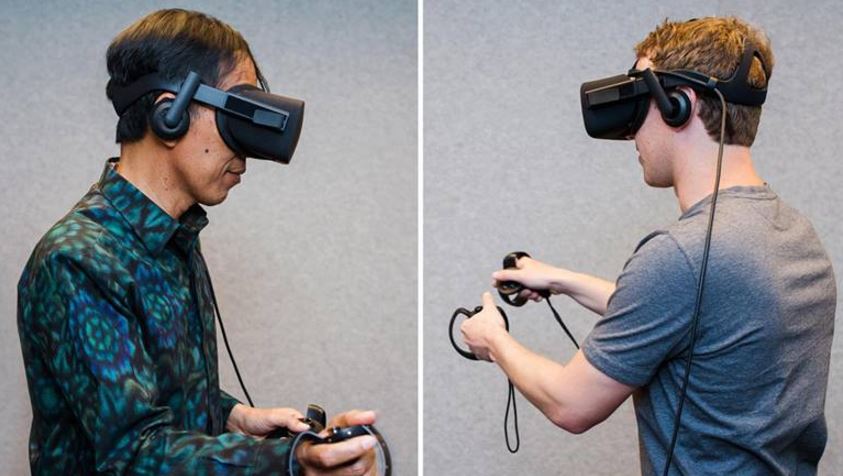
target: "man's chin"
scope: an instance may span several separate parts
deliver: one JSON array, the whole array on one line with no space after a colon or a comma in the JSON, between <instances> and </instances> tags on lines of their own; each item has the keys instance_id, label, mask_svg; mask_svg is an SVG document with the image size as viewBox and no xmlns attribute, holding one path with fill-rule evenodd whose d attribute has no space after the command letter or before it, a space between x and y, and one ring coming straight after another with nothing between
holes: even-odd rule
<instances>
[{"instance_id":1,"label":"man's chin","mask_svg":"<svg viewBox=\"0 0 843 476\"><path fill-rule=\"evenodd\" d=\"M649 186L656 188L669 188L674 185L668 180L661 179L657 177L649 177L645 171L643 176L645 183Z\"/></svg>"},{"instance_id":2,"label":"man's chin","mask_svg":"<svg viewBox=\"0 0 843 476\"><path fill-rule=\"evenodd\" d=\"M226 200L228 194L228 190L219 195L207 197L203 197L197 201L204 206L214 206L219 204Z\"/></svg>"}]
</instances>

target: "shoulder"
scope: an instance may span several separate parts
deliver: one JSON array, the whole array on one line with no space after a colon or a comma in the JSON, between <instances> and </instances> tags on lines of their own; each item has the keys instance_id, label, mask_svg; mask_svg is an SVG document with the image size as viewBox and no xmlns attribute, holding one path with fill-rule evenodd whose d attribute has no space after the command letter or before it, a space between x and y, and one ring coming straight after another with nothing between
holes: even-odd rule
<instances>
[{"instance_id":1,"label":"shoulder","mask_svg":"<svg viewBox=\"0 0 843 476\"><path fill-rule=\"evenodd\" d=\"M629 257L616 281L616 288L608 303L610 308L620 304L628 304L632 301L636 302L644 296L675 294L686 287L695 285L697 280L690 259L682 248L674 235L668 230L657 230L644 237L636 246L633 254Z\"/></svg>"},{"instance_id":2,"label":"shoulder","mask_svg":"<svg viewBox=\"0 0 843 476\"><path fill-rule=\"evenodd\" d=\"M122 226L114 226L117 218L105 199L92 189L87 195L49 229L36 244L24 269L19 284L21 289L31 285L33 281L54 280L69 273L74 274L83 274L93 279L106 275L108 269L116 266L120 261L117 256L121 238L115 235L116 229L120 235Z\"/></svg>"},{"instance_id":3,"label":"shoulder","mask_svg":"<svg viewBox=\"0 0 843 476\"><path fill-rule=\"evenodd\" d=\"M677 238L670 230L657 230L644 237L637 245L634 252L624 266L624 272L633 271L639 274L652 275L663 275L667 273L682 273L691 271L690 260Z\"/></svg>"}]
</instances>

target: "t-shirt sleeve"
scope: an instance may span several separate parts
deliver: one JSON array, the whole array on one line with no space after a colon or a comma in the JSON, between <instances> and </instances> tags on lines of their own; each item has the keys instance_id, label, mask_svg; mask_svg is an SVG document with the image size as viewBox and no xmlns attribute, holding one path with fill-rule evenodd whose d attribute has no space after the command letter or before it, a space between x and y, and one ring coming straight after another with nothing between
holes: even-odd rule
<instances>
[{"instance_id":1,"label":"t-shirt sleeve","mask_svg":"<svg viewBox=\"0 0 843 476\"><path fill-rule=\"evenodd\" d=\"M687 345L693 308L696 296L697 281L687 258L674 239L668 233L659 233L644 239L627 263L617 281L615 291L609 300L606 313L597 323L583 344L583 352L590 363L603 373L617 381L630 386L641 387L649 382L664 362L680 354Z\"/></svg>"}]
</instances>

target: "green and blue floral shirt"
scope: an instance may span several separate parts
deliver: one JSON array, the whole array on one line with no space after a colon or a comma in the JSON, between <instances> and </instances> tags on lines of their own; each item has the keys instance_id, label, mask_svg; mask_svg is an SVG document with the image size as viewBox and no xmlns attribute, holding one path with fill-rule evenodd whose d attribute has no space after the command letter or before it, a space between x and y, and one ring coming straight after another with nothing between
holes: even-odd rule
<instances>
[{"instance_id":1,"label":"green and blue floral shirt","mask_svg":"<svg viewBox=\"0 0 843 476\"><path fill-rule=\"evenodd\" d=\"M116 158L108 160L101 178L71 211L48 231L34 249L18 284L18 325L33 415L29 444L32 475L140 474L245 475L285 474L289 439L264 440L224 430L226 421L237 400L219 389L213 304L198 235L208 222L203 208L195 204L176 221L113 169Z\"/></svg>"}]
</instances>

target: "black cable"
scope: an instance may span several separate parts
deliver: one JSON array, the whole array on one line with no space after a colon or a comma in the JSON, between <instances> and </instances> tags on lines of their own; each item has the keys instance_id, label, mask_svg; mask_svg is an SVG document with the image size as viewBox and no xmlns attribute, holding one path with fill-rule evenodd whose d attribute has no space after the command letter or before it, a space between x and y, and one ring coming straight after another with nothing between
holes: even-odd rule
<instances>
[{"instance_id":1,"label":"black cable","mask_svg":"<svg viewBox=\"0 0 843 476\"><path fill-rule=\"evenodd\" d=\"M517 452L520 446L520 437L518 427L518 420L514 386L508 378L508 398L504 424L504 429L507 448L513 454ZM545 299L556 320L574 345L576 349L580 348L576 340L561 318L561 317L552 304L548 294ZM515 448L511 448L508 431L508 423L510 404L513 410L513 419L516 441Z\"/></svg>"},{"instance_id":2,"label":"black cable","mask_svg":"<svg viewBox=\"0 0 843 476\"><path fill-rule=\"evenodd\" d=\"M516 404L514 386L511 380L508 379L508 397L504 423L504 430L507 449L513 454L519 450L520 446L520 436L518 426L518 421L517 408ZM508 428L508 424L510 405L513 411L513 419L515 438L515 447L513 448L510 443Z\"/></svg>"},{"instance_id":3,"label":"black cable","mask_svg":"<svg viewBox=\"0 0 843 476\"><path fill-rule=\"evenodd\" d=\"M578 351L580 347L572 334L564 323L559 314L554 307L551 302L549 296L545 299L556 320L565 332L575 347Z\"/></svg>"},{"instance_id":4,"label":"black cable","mask_svg":"<svg viewBox=\"0 0 843 476\"><path fill-rule=\"evenodd\" d=\"M690 340L688 354L680 397L674 421L674 426L670 445L663 473L664 476L668 476L674 450L677 442L682 413L689 383L693 355L698 331L702 298L707 267L713 226L713 222L720 183L726 118L726 102L720 90L714 89L720 99L722 108L720 137L714 190L712 196L705 242L694 313L692 318Z\"/></svg>"},{"instance_id":5,"label":"black cable","mask_svg":"<svg viewBox=\"0 0 843 476\"><path fill-rule=\"evenodd\" d=\"M241 376L237 365L228 342L227 337L221 317L209 271L203 257L202 258L206 277L208 282L213 305L223 338L226 349L231 361L240 385L250 406L254 407L253 402L246 388Z\"/></svg>"},{"instance_id":6,"label":"black cable","mask_svg":"<svg viewBox=\"0 0 843 476\"><path fill-rule=\"evenodd\" d=\"M304 431L297 434L292 438L288 453L287 464L287 474L290 476L296 476L293 470L295 457L296 457L295 453L299 445L305 441L315 441L317 442L322 440L318 433L308 430L309 431Z\"/></svg>"}]
</instances>

